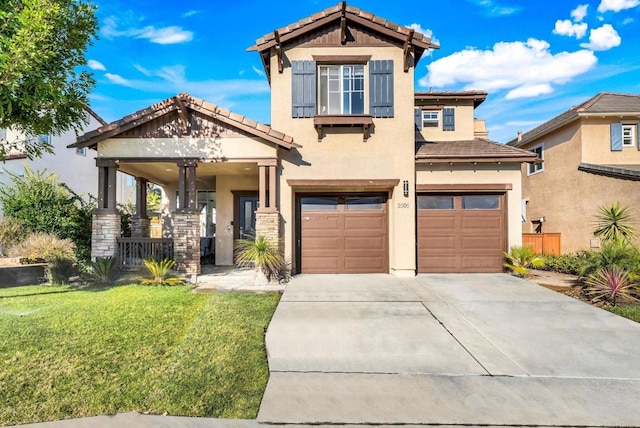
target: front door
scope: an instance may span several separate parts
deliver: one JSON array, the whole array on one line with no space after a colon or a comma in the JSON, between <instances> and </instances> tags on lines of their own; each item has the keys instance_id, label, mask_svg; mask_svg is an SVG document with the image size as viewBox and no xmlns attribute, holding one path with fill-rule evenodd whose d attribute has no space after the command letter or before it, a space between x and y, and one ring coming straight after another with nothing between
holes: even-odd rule
<instances>
[{"instance_id":1,"label":"front door","mask_svg":"<svg viewBox=\"0 0 640 428\"><path fill-rule=\"evenodd\" d=\"M251 239L255 238L255 234L256 218L255 213L259 206L259 199L257 194L241 194L236 197L237 202L236 209L236 219L234 231L235 239Z\"/></svg>"}]
</instances>

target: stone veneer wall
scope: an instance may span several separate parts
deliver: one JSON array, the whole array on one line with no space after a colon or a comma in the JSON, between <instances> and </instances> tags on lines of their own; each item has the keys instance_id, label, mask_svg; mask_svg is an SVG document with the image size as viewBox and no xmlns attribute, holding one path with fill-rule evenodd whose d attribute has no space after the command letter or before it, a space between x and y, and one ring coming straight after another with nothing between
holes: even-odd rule
<instances>
[{"instance_id":1,"label":"stone veneer wall","mask_svg":"<svg viewBox=\"0 0 640 428\"><path fill-rule=\"evenodd\" d=\"M277 245L282 251L282 247L280 237L280 214L277 212L264 212L256 211L256 224L255 228L256 232L256 236L265 236L266 239Z\"/></svg>"},{"instance_id":2,"label":"stone veneer wall","mask_svg":"<svg viewBox=\"0 0 640 428\"><path fill-rule=\"evenodd\" d=\"M91 256L94 261L96 257L107 257L116 256L117 250L117 239L121 234L121 219L120 214L109 212L98 212L93 213L91 245Z\"/></svg>"},{"instance_id":3,"label":"stone veneer wall","mask_svg":"<svg viewBox=\"0 0 640 428\"><path fill-rule=\"evenodd\" d=\"M131 237L140 237L145 238L150 237L150 222L151 222L149 218L136 217L132 218L131 231Z\"/></svg>"},{"instance_id":4,"label":"stone veneer wall","mask_svg":"<svg viewBox=\"0 0 640 428\"><path fill-rule=\"evenodd\" d=\"M179 272L187 274L200 274L200 234L199 213L195 212L173 212L174 257L176 262L176 268Z\"/></svg>"}]
</instances>

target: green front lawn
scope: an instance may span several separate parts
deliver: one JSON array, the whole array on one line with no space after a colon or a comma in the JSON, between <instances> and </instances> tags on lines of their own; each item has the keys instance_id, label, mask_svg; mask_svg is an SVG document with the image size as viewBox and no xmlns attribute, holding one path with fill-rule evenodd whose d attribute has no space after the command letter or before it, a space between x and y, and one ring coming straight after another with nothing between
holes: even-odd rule
<instances>
[{"instance_id":1,"label":"green front lawn","mask_svg":"<svg viewBox=\"0 0 640 428\"><path fill-rule=\"evenodd\" d=\"M0 426L132 411L177 415L235 418L255 418L269 376L264 347L264 333L279 299L278 294L194 294L188 287L148 287L132 285L118 287L81 289L70 287L30 286L0 289Z\"/></svg>"},{"instance_id":2,"label":"green front lawn","mask_svg":"<svg viewBox=\"0 0 640 428\"><path fill-rule=\"evenodd\" d=\"M606 308L609 311L623 317L627 318L636 322L640 323L640 305L636 305L634 306L618 306Z\"/></svg>"}]
</instances>

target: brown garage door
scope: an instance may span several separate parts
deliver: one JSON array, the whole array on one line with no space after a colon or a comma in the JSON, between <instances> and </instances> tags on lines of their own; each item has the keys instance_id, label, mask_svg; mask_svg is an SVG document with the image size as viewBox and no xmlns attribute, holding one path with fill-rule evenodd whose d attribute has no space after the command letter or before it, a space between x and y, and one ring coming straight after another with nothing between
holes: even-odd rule
<instances>
[{"instance_id":1,"label":"brown garage door","mask_svg":"<svg viewBox=\"0 0 640 428\"><path fill-rule=\"evenodd\" d=\"M314 195L300 198L300 257L302 273L388 273L388 237L387 206L386 195Z\"/></svg>"},{"instance_id":2,"label":"brown garage door","mask_svg":"<svg viewBox=\"0 0 640 428\"><path fill-rule=\"evenodd\" d=\"M503 194L463 194L457 195L449 194L419 195L417 200L418 216L418 272L451 272L455 273L472 272L502 272L503 252L505 250L506 236L505 198Z\"/></svg>"}]
</instances>

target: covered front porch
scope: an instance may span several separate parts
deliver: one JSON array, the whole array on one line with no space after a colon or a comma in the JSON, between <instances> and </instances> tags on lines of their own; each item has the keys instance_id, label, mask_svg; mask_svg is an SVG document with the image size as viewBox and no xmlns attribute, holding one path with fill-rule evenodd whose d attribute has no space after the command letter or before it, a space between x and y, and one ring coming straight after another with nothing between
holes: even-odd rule
<instances>
[{"instance_id":1,"label":"covered front porch","mask_svg":"<svg viewBox=\"0 0 640 428\"><path fill-rule=\"evenodd\" d=\"M97 165L99 169L98 207L94 214L92 232L92 257L116 256L123 268L142 266L144 258L172 258L180 272L187 274L200 274L202 262L221 266L234 264L234 240L262 235L273 241L280 239L279 186L279 149L291 150L296 147L291 138L268 127L184 94L182 94L79 137L75 147L91 147L97 150ZM132 220L131 237L121 238L121 219L116 206L116 171L133 175L136 180L135 213ZM151 237L151 223L147 209L148 183L154 183L162 189L163 196L160 217L161 237Z\"/></svg>"}]
</instances>

